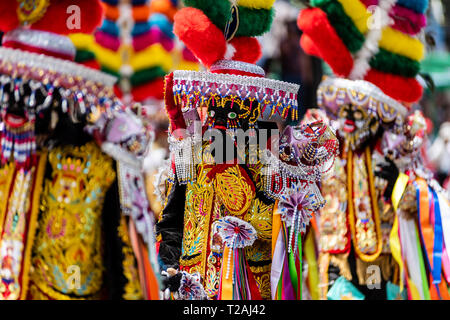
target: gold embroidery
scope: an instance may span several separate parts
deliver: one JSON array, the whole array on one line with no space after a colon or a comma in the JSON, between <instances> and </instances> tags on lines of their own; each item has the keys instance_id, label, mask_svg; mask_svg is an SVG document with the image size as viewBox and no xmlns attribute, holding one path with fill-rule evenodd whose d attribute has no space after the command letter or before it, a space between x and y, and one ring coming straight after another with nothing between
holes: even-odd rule
<instances>
[{"instance_id":1,"label":"gold embroidery","mask_svg":"<svg viewBox=\"0 0 450 320\"><path fill-rule=\"evenodd\" d=\"M214 167L203 163L197 166L197 180L193 183L187 185L186 195L182 252L180 263L181 269L190 273L197 272L201 274L206 292L209 298L213 299L217 296L219 285L223 251L222 244L214 229L214 222L225 216L234 215L251 223L258 232L258 239L251 248L246 248L246 256L248 261L257 262L250 267L261 290L264 298L270 298L270 275L272 224L272 217L273 205L266 205L255 197L255 192L251 185L244 177L239 166L232 166L221 172L216 173L210 181L206 176ZM249 171L256 170L257 166L253 166Z\"/></svg>"},{"instance_id":2,"label":"gold embroidery","mask_svg":"<svg viewBox=\"0 0 450 320\"><path fill-rule=\"evenodd\" d=\"M370 254L376 251L377 242L375 226L375 222L373 219L372 208L370 200L369 185L367 179L367 171L371 168L367 168L364 159L354 155L353 158L353 198L355 218L355 227L356 245L363 254Z\"/></svg>"},{"instance_id":3,"label":"gold embroidery","mask_svg":"<svg viewBox=\"0 0 450 320\"><path fill-rule=\"evenodd\" d=\"M118 229L118 233L121 238L123 245L122 251L124 256L123 263L123 273L127 280L127 282L124 288L125 294L124 292L123 298L126 300L139 300L143 298L139 280L138 271L136 266L136 262L134 254L128 232L126 218L123 216L121 216L121 220Z\"/></svg>"},{"instance_id":4,"label":"gold embroidery","mask_svg":"<svg viewBox=\"0 0 450 320\"><path fill-rule=\"evenodd\" d=\"M219 198L229 212L233 215L239 216L244 214L249 208L255 195L250 185L244 179L240 170L239 166L236 165L227 169L223 172L216 175L214 182L215 190Z\"/></svg>"},{"instance_id":5,"label":"gold embroidery","mask_svg":"<svg viewBox=\"0 0 450 320\"><path fill-rule=\"evenodd\" d=\"M210 169L205 168L201 165L199 165L197 178L196 182L187 185L185 208L182 254L180 261L180 266L189 267L200 263L204 265L206 261L208 235L209 233L211 214L214 196L214 189L206 182L207 178L206 176ZM205 269L201 266L201 270ZM195 256L195 258L189 258Z\"/></svg>"},{"instance_id":6,"label":"gold embroidery","mask_svg":"<svg viewBox=\"0 0 450 320\"><path fill-rule=\"evenodd\" d=\"M11 196L8 200L8 205L6 213L1 241L1 269L0 298L6 300L14 300L19 299L22 284L19 278L21 272L26 242L26 235L24 234L27 222L27 214L30 208L33 176L36 169L35 167L26 172L22 169L17 171L13 184Z\"/></svg>"},{"instance_id":7,"label":"gold embroidery","mask_svg":"<svg viewBox=\"0 0 450 320\"><path fill-rule=\"evenodd\" d=\"M262 299L267 300L271 299L271 292L270 275L269 273L265 273L261 275L255 275L255 280L259 289Z\"/></svg>"},{"instance_id":8,"label":"gold embroidery","mask_svg":"<svg viewBox=\"0 0 450 320\"><path fill-rule=\"evenodd\" d=\"M365 159L367 163L367 168L363 162L357 160L360 159L350 150L348 154L347 170L348 202L349 223L352 234L352 238L355 250L358 257L365 261L373 261L382 253L382 244L378 206L374 185L373 171L372 170L370 150L368 146L365 151ZM372 202L368 204L360 201L366 198ZM367 177L369 181L367 185Z\"/></svg>"},{"instance_id":9,"label":"gold embroidery","mask_svg":"<svg viewBox=\"0 0 450 320\"><path fill-rule=\"evenodd\" d=\"M1 264L0 299L12 300L21 299L25 299L28 291L28 275L30 268L31 247L33 243L36 222L43 175L45 169L46 155L42 155L38 152L36 155L37 164L27 170L21 168L15 169L14 165L8 165L3 169L10 170L4 177L2 191L8 194L4 197L6 204L2 204L4 221L1 221L2 233L1 244L0 248L1 254Z\"/></svg>"},{"instance_id":10,"label":"gold embroidery","mask_svg":"<svg viewBox=\"0 0 450 320\"><path fill-rule=\"evenodd\" d=\"M333 176L323 181L322 190L326 203L321 212L319 228L319 246L322 252L333 251L342 251L347 247L348 243L347 232L348 234L347 223L347 188L345 170L345 159L336 159L333 172L335 172Z\"/></svg>"},{"instance_id":11,"label":"gold embroidery","mask_svg":"<svg viewBox=\"0 0 450 320\"><path fill-rule=\"evenodd\" d=\"M219 288L220 274L221 254L211 251L208 257L207 264L207 269L205 279L205 290L209 298L211 299L216 296L217 296Z\"/></svg>"},{"instance_id":12,"label":"gold embroidery","mask_svg":"<svg viewBox=\"0 0 450 320\"><path fill-rule=\"evenodd\" d=\"M3 224L9 197L10 189L12 186L12 180L14 176L15 168L14 163L10 163L1 168L0 169L0 225L0 235L3 230Z\"/></svg>"},{"instance_id":13,"label":"gold embroidery","mask_svg":"<svg viewBox=\"0 0 450 320\"><path fill-rule=\"evenodd\" d=\"M183 257L180 261L180 266L186 267L190 267L191 266L199 263L202 259L202 255L197 255L196 257L188 259L184 258Z\"/></svg>"},{"instance_id":14,"label":"gold embroidery","mask_svg":"<svg viewBox=\"0 0 450 320\"><path fill-rule=\"evenodd\" d=\"M50 0L15 0L18 2L17 11L17 16L19 20L22 24L31 24L36 22L40 20L45 14L49 5L50 5Z\"/></svg>"},{"instance_id":15,"label":"gold embroidery","mask_svg":"<svg viewBox=\"0 0 450 320\"><path fill-rule=\"evenodd\" d=\"M61 293L54 290L50 287L45 285L41 286L37 283L31 282L29 291L30 299L35 300L78 300L97 300L101 298L100 293L93 296L87 297L72 297Z\"/></svg>"},{"instance_id":16,"label":"gold embroidery","mask_svg":"<svg viewBox=\"0 0 450 320\"><path fill-rule=\"evenodd\" d=\"M33 251L33 265L35 269L31 277L34 283L51 298L56 298L55 292L76 297L91 297L98 294L102 285L103 262L101 236L101 212L105 195L107 190L115 178L112 160L101 152L94 142L80 147L63 147L52 150L49 155L49 159L52 169L52 179L45 182L45 188L43 194L38 232Z\"/></svg>"},{"instance_id":17,"label":"gold embroidery","mask_svg":"<svg viewBox=\"0 0 450 320\"><path fill-rule=\"evenodd\" d=\"M249 211L244 215L244 220L250 223L255 229L257 231L258 239L265 240L271 240L272 236L272 223L273 205L267 205L265 204L257 198L256 198L251 205Z\"/></svg>"},{"instance_id":18,"label":"gold embroidery","mask_svg":"<svg viewBox=\"0 0 450 320\"><path fill-rule=\"evenodd\" d=\"M207 269L205 277L205 290L209 298L212 299L216 297L218 293L219 286L220 280L220 268L222 261L223 248L223 244L222 239L220 235L217 231L217 224L212 225L210 240L210 252L207 261ZM219 205L216 203L214 211L214 218L218 220L220 212Z\"/></svg>"},{"instance_id":19,"label":"gold embroidery","mask_svg":"<svg viewBox=\"0 0 450 320\"><path fill-rule=\"evenodd\" d=\"M25 300L28 294L29 280L31 269L30 263L32 258L32 250L34 242L36 230L38 223L39 204L42 193L43 184L44 176L46 168L47 160L47 152L40 153L36 153L39 159L36 176L34 184L35 186L33 191L32 202L32 209L30 214L29 221L27 240L24 257L24 263L23 276L22 287L21 300Z\"/></svg>"},{"instance_id":20,"label":"gold embroidery","mask_svg":"<svg viewBox=\"0 0 450 320\"><path fill-rule=\"evenodd\" d=\"M271 254L272 256L271 249L271 242L262 240L258 238L253 245L245 248L246 258L250 265L252 272L257 273L266 272L270 270Z\"/></svg>"}]
</instances>

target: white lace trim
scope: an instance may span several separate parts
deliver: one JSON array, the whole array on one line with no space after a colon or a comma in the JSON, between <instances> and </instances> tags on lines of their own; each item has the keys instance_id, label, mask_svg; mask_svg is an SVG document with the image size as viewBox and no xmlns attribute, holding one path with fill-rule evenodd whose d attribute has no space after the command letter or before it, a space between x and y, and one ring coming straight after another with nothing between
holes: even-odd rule
<instances>
[{"instance_id":1,"label":"white lace trim","mask_svg":"<svg viewBox=\"0 0 450 320\"><path fill-rule=\"evenodd\" d=\"M253 87L259 90L269 90L273 91L272 96L280 96L282 92L297 96L300 87L299 85L281 81L272 79L254 77L238 75L222 74L207 72L203 72L180 70L174 71L174 81L179 82L184 81L194 86L201 87L208 86L212 84L224 85L228 87L235 86L241 86L246 88L250 91ZM194 85L194 82L198 82L199 83Z\"/></svg>"},{"instance_id":2,"label":"white lace trim","mask_svg":"<svg viewBox=\"0 0 450 320\"><path fill-rule=\"evenodd\" d=\"M69 56L73 58L76 56L76 49L71 40L67 37L54 33L37 30L27 29L22 28L18 28L13 30L6 33L3 38L3 44L9 41L13 41L25 44L29 46L41 48L50 51L63 54Z\"/></svg>"},{"instance_id":3,"label":"white lace trim","mask_svg":"<svg viewBox=\"0 0 450 320\"><path fill-rule=\"evenodd\" d=\"M266 75L265 74L264 70L260 67L254 64L247 63L239 61L227 60L220 60L214 64L210 67L210 71L215 72L213 71L224 70L236 70L250 73L264 77Z\"/></svg>"}]
</instances>

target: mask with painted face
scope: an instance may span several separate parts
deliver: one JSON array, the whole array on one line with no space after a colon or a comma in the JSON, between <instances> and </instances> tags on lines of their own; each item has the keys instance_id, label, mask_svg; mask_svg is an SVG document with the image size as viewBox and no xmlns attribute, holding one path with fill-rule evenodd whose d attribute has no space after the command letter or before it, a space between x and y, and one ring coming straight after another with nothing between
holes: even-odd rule
<instances>
[{"instance_id":1,"label":"mask with painted face","mask_svg":"<svg viewBox=\"0 0 450 320\"><path fill-rule=\"evenodd\" d=\"M380 127L379 125L379 121L376 115L369 113L362 106L350 104L346 104L341 106L338 113L339 133L349 145L352 150L360 149L372 137L376 135Z\"/></svg>"}]
</instances>

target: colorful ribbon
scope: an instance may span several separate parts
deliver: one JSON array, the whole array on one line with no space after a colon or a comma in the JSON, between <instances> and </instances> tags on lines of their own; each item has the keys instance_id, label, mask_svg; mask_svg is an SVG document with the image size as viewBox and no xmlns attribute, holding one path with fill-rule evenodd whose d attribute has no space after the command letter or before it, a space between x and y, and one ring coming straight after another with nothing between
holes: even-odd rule
<instances>
[{"instance_id":1,"label":"colorful ribbon","mask_svg":"<svg viewBox=\"0 0 450 320\"><path fill-rule=\"evenodd\" d=\"M448 255L444 257L442 256L448 252L444 248L445 236L443 223L447 224L448 217L447 216L448 204L440 199L436 191L429 187L426 181L422 179L418 179L413 183L416 189L418 213L420 241L426 252L425 256L428 270L430 270L429 281L431 285L429 290L430 298L434 300L449 299L450 297L448 291L447 284L443 281L442 266L444 263L444 272L448 265ZM441 216L441 206L444 210L444 220Z\"/></svg>"},{"instance_id":2,"label":"colorful ribbon","mask_svg":"<svg viewBox=\"0 0 450 320\"><path fill-rule=\"evenodd\" d=\"M404 268L405 270L401 251L401 247L399 233L399 228L398 217L397 212L399 203L406 188L409 178L406 174L400 173L399 177L398 177L393 189L392 196L391 200L393 205L395 217L394 223L390 235L390 246L392 254L395 259L399 265L400 271L400 282L399 286L401 291L403 290Z\"/></svg>"},{"instance_id":3,"label":"colorful ribbon","mask_svg":"<svg viewBox=\"0 0 450 320\"><path fill-rule=\"evenodd\" d=\"M302 236L299 232L298 239L298 245L296 250L287 253L289 231L286 226L285 222L281 221L281 216L278 214L274 214L273 234L272 239L273 254L272 258L271 279L272 298L275 300L302 300Z\"/></svg>"}]
</instances>

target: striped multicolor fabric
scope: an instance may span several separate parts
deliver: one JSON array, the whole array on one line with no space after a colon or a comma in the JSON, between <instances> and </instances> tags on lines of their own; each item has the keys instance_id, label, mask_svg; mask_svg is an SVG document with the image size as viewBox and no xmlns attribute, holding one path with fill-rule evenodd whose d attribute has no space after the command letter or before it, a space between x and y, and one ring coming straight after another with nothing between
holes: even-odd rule
<instances>
[{"instance_id":1,"label":"striped multicolor fabric","mask_svg":"<svg viewBox=\"0 0 450 320\"><path fill-rule=\"evenodd\" d=\"M301 12L298 23L304 33L301 42L302 46L308 53L316 55L324 59L338 76L354 79L361 79L369 81L376 85L388 95L398 100L406 102L414 102L420 99L423 89L415 78L419 71L420 62L424 57L425 49L418 37L418 33L423 29L426 24L424 13L428 4L427 0L312 0L312 8L306 9ZM338 55L331 53L338 47L346 51ZM325 42L320 39L325 37L329 41Z\"/></svg>"}]
</instances>

